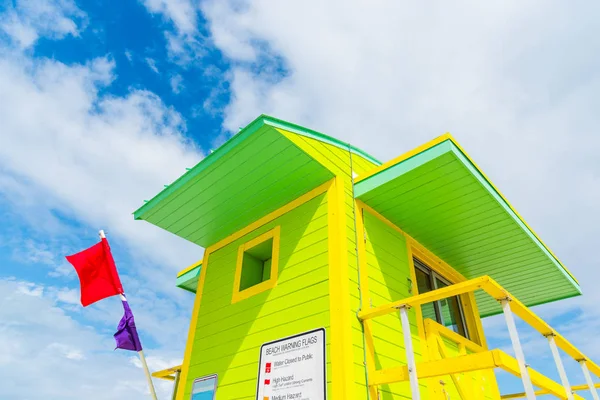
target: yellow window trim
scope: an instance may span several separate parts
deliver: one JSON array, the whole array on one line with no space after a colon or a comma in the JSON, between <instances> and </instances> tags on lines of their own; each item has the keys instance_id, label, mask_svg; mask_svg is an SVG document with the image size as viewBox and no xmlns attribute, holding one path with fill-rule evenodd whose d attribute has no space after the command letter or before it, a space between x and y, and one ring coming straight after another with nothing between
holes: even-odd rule
<instances>
[{"instance_id":1,"label":"yellow window trim","mask_svg":"<svg viewBox=\"0 0 600 400\"><path fill-rule=\"evenodd\" d=\"M239 246L233 287L232 304L248 298L272 288L276 286L278 271L279 256L280 234L280 225L262 234ZM269 240L273 240L272 256L270 278L267 280L243 290L239 290L241 279L244 254L246 251L260 244Z\"/></svg>"}]
</instances>

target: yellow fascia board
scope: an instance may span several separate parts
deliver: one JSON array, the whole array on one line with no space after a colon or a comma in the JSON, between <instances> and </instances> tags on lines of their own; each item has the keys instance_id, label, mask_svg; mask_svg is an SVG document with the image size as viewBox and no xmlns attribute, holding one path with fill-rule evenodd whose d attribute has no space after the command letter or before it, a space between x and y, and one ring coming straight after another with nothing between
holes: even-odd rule
<instances>
[{"instance_id":1,"label":"yellow fascia board","mask_svg":"<svg viewBox=\"0 0 600 400\"><path fill-rule=\"evenodd\" d=\"M281 226L276 227L253 239L239 246L234 281L232 298L231 303L235 303L253 296L276 286L278 274L280 236ZM270 278L265 281L241 291L239 290L243 264L244 252L270 239L274 240L273 241Z\"/></svg>"},{"instance_id":2,"label":"yellow fascia board","mask_svg":"<svg viewBox=\"0 0 600 400\"><path fill-rule=\"evenodd\" d=\"M355 184L377 174L382 171L401 162L418 154L446 140L453 140L451 135L448 133L446 133L432 140L409 151L393 159L384 163L377 167L355 178L354 182Z\"/></svg>"},{"instance_id":3,"label":"yellow fascia board","mask_svg":"<svg viewBox=\"0 0 600 400\"><path fill-rule=\"evenodd\" d=\"M529 230L533 235L540 243L554 258L563 268L579 286L578 280L575 277L569 270L552 251L542 240L537 234L525 220L517 211L497 187L493 183L483 171L475 162L456 140L449 134L447 134L449 139L462 153L489 184L503 200L506 204L514 213Z\"/></svg>"},{"instance_id":4,"label":"yellow fascia board","mask_svg":"<svg viewBox=\"0 0 600 400\"><path fill-rule=\"evenodd\" d=\"M202 259L200 259L200 260L193 264L178 272L177 274L177 278L178 278L190 271L202 265Z\"/></svg>"}]
</instances>

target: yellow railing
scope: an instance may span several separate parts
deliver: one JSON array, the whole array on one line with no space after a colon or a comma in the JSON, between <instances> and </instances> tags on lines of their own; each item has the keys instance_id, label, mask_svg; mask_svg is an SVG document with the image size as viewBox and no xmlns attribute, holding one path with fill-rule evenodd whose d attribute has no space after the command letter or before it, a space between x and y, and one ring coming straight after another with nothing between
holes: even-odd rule
<instances>
[{"instance_id":1,"label":"yellow railing","mask_svg":"<svg viewBox=\"0 0 600 400\"><path fill-rule=\"evenodd\" d=\"M484 291L502 304L513 346L517 359L500 350L486 350L474 343L464 339L450 330L436 329L473 353L415 364L412 352L412 343L407 343L411 336L405 334L405 347L407 354L407 365L381 370L372 371L369 375L369 387L390 383L410 380L414 399L419 399L417 379L434 377L481 370L499 368L522 378L526 393L502 396L506 399L525 397L533 400L536 395L551 394L562 399L582 399L572 391L583 390L583 385L570 387L556 347L561 349L580 364L587 382L586 386L596 400L598 399L590 372L600 378L600 367L588 358L570 342L492 279L488 276L484 276L440 289L417 295L398 301L360 311L357 316L364 321L399 311L405 332L410 330L406 316L406 309L435 301L480 290ZM513 312L542 335L548 338L561 379L561 385L526 365L513 318ZM533 392L532 384L540 388L539 392Z\"/></svg>"}]
</instances>

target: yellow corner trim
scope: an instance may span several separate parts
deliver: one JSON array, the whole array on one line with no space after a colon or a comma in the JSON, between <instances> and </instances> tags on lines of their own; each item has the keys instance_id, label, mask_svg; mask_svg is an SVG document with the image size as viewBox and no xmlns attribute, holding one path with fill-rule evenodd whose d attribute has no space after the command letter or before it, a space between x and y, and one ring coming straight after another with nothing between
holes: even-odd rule
<instances>
[{"instance_id":1,"label":"yellow corner trim","mask_svg":"<svg viewBox=\"0 0 600 400\"><path fill-rule=\"evenodd\" d=\"M200 260L193 264L182 270L177 273L177 278L196 268L202 265L202 259L200 259Z\"/></svg>"},{"instance_id":2,"label":"yellow corner trim","mask_svg":"<svg viewBox=\"0 0 600 400\"><path fill-rule=\"evenodd\" d=\"M450 133L446 133L397 157L391 160L384 163L377 167L370 170L364 174L359 176L355 180L355 184L370 177L382 171L407 159L412 157L417 154L422 152L444 141L449 139L454 141Z\"/></svg>"},{"instance_id":3,"label":"yellow corner trim","mask_svg":"<svg viewBox=\"0 0 600 400\"><path fill-rule=\"evenodd\" d=\"M232 299L232 304L253 296L276 286L278 274L279 251L280 239L280 226L278 226L262 234L239 246L234 281ZM239 290L241 278L244 252L270 239L273 239L273 244L270 279L241 291Z\"/></svg>"},{"instance_id":4,"label":"yellow corner trim","mask_svg":"<svg viewBox=\"0 0 600 400\"><path fill-rule=\"evenodd\" d=\"M337 361L332 364L332 397L342 399L351 398L354 383L353 379L352 340L351 336L352 328L350 318L350 291L349 287L347 238L346 224L344 179L337 175L328 191L328 220L329 240L328 244L329 258L330 324L331 358Z\"/></svg>"},{"instance_id":5,"label":"yellow corner trim","mask_svg":"<svg viewBox=\"0 0 600 400\"><path fill-rule=\"evenodd\" d=\"M189 328L180 377L179 383L177 389L176 400L184 400L184 394L187 383L187 377L191 360L194 340L198 319L200 307L206 275L208 268L208 260L210 252L209 253L208 249L204 252L202 265L205 267L201 269L200 277L197 284L196 295L192 312L192 317Z\"/></svg>"}]
</instances>

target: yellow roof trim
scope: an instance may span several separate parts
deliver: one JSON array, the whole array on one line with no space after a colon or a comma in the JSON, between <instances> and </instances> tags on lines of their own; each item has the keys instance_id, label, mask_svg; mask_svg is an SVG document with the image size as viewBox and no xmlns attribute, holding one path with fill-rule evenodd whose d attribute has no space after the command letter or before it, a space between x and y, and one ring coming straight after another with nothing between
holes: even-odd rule
<instances>
[{"instance_id":1,"label":"yellow roof trim","mask_svg":"<svg viewBox=\"0 0 600 400\"><path fill-rule=\"evenodd\" d=\"M177 278L178 278L188 272L202 265L202 259L197 262L178 272L177 274Z\"/></svg>"},{"instance_id":2,"label":"yellow roof trim","mask_svg":"<svg viewBox=\"0 0 600 400\"><path fill-rule=\"evenodd\" d=\"M538 235L512 205L497 187L493 183L482 170L474 161L462 147L452 136L448 134L448 139L450 139L453 143L463 154L486 180L490 185L498 194L505 202L508 206L537 239L555 259L571 277L579 286L578 280L553 252L542 240Z\"/></svg>"},{"instance_id":3,"label":"yellow roof trim","mask_svg":"<svg viewBox=\"0 0 600 400\"><path fill-rule=\"evenodd\" d=\"M401 162L434 146L444 141L449 139L454 141L449 133L444 133L446 134L440 136L401 155L391 160L386 162L379 166L369 171L364 174L357 177L354 181L355 184L372 176L392 166Z\"/></svg>"}]
</instances>

